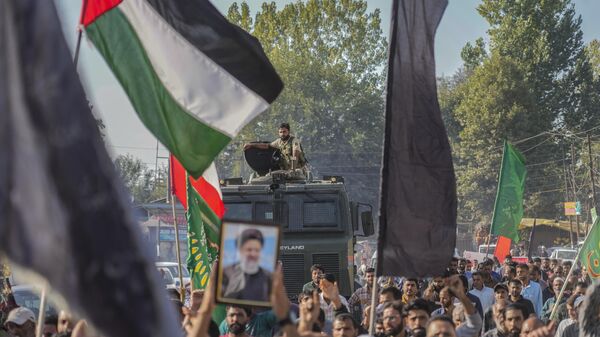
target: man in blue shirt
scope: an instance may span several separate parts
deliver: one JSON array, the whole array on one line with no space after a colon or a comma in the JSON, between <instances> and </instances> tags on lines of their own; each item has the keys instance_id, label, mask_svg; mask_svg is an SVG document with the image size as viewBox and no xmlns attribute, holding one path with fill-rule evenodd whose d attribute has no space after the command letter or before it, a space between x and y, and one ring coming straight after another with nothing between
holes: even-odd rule
<instances>
[{"instance_id":1,"label":"man in blue shirt","mask_svg":"<svg viewBox=\"0 0 600 337\"><path fill-rule=\"evenodd\" d=\"M533 304L536 315L538 318L541 316L543 305L542 291L540 286L536 281L530 280L529 267L527 264L519 264L516 268L516 277L523 283L523 288L521 294L524 298L530 300Z\"/></svg>"}]
</instances>

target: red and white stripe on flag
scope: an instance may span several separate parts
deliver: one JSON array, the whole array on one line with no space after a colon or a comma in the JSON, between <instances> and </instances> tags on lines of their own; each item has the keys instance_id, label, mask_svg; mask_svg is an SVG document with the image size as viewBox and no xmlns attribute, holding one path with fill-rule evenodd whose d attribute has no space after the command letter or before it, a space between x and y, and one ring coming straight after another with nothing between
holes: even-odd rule
<instances>
[{"instance_id":1,"label":"red and white stripe on flag","mask_svg":"<svg viewBox=\"0 0 600 337\"><path fill-rule=\"evenodd\" d=\"M219 181L216 169L214 163L210 165L200 178L196 179L186 174L185 170L179 161L171 154L169 160L170 163L171 193L175 195L187 211L186 177L190 178L191 184L215 214L222 220L224 213L224 206L219 186Z\"/></svg>"}]
</instances>

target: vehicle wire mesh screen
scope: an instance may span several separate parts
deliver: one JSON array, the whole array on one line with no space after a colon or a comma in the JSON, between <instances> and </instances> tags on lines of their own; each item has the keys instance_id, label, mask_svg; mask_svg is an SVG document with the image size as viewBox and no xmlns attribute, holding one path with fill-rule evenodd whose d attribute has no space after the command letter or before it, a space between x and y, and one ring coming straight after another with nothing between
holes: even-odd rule
<instances>
[{"instance_id":1,"label":"vehicle wire mesh screen","mask_svg":"<svg viewBox=\"0 0 600 337\"><path fill-rule=\"evenodd\" d=\"M340 284L340 262L339 255L335 253L326 253L322 254L312 254L313 264L319 264L323 266L325 270L325 273L330 273L335 275L338 284Z\"/></svg>"},{"instance_id":2,"label":"vehicle wire mesh screen","mask_svg":"<svg viewBox=\"0 0 600 337\"><path fill-rule=\"evenodd\" d=\"M297 302L297 296L302 290L303 285L308 281L304 282L307 276L301 273L305 273L304 262L304 254L281 254L280 258L283 264L284 284L288 294L289 298L295 302ZM308 278L310 280L310 274Z\"/></svg>"},{"instance_id":3,"label":"vehicle wire mesh screen","mask_svg":"<svg viewBox=\"0 0 600 337\"><path fill-rule=\"evenodd\" d=\"M304 202L303 212L304 226L307 227L337 227L337 222L336 203L333 201L320 201L318 202Z\"/></svg>"},{"instance_id":4,"label":"vehicle wire mesh screen","mask_svg":"<svg viewBox=\"0 0 600 337\"><path fill-rule=\"evenodd\" d=\"M225 206L225 216L227 219L245 221L252 221L252 203L226 203Z\"/></svg>"}]
</instances>

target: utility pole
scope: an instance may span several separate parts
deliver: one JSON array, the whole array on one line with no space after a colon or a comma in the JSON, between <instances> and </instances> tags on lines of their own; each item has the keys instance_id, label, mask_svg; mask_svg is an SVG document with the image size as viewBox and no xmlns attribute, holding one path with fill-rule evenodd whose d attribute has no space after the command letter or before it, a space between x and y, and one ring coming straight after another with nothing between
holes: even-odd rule
<instances>
[{"instance_id":1,"label":"utility pole","mask_svg":"<svg viewBox=\"0 0 600 337\"><path fill-rule=\"evenodd\" d=\"M571 143L571 160L572 178L573 196L574 202L577 202L576 179L575 171L575 152L574 143ZM578 215L575 215L576 221L576 233L577 243L579 243L580 237L580 232L579 219Z\"/></svg>"},{"instance_id":2,"label":"utility pole","mask_svg":"<svg viewBox=\"0 0 600 337\"><path fill-rule=\"evenodd\" d=\"M154 174L155 183L158 179L158 161L159 155L158 157L159 151L159 142L157 138L156 145L155 163Z\"/></svg>"},{"instance_id":3,"label":"utility pole","mask_svg":"<svg viewBox=\"0 0 600 337\"><path fill-rule=\"evenodd\" d=\"M566 155L565 146L563 142L563 163L564 179L565 193L565 197L564 202L569 202L568 183L568 175L566 163ZM571 246L572 249L574 246L574 240L573 225L571 216L567 216L569 220L570 230L569 229L570 236L569 234ZM564 138L563 141L565 140Z\"/></svg>"},{"instance_id":4,"label":"utility pole","mask_svg":"<svg viewBox=\"0 0 600 337\"><path fill-rule=\"evenodd\" d=\"M589 131L588 130L587 137L588 148L589 164L589 168L591 184L592 200L592 208L596 208L596 210L598 210L597 208L595 186L595 180L593 168L593 160L591 148L591 139ZM590 211L591 213L591 209L590 207Z\"/></svg>"}]
</instances>

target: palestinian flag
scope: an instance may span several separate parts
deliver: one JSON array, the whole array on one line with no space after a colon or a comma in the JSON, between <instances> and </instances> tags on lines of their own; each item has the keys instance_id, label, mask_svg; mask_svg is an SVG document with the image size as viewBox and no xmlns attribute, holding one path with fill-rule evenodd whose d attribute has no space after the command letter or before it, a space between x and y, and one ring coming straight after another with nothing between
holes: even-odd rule
<instances>
[{"instance_id":1,"label":"palestinian flag","mask_svg":"<svg viewBox=\"0 0 600 337\"><path fill-rule=\"evenodd\" d=\"M237 26L229 23L208 0L88 0L84 2L81 21L88 37L103 56L128 95L139 117L146 126L184 166L189 174L196 178L200 177L216 156L245 125L269 106L282 90L283 84L264 53L259 41Z\"/></svg>"}]
</instances>

